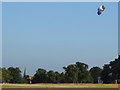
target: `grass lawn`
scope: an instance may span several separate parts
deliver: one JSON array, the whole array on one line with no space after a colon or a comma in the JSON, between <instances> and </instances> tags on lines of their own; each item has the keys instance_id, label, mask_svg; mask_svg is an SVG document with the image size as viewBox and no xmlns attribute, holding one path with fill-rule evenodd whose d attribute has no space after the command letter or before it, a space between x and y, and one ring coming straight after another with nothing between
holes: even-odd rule
<instances>
[{"instance_id":1,"label":"grass lawn","mask_svg":"<svg viewBox=\"0 0 120 90\"><path fill-rule=\"evenodd\" d=\"M4 84L3 83L2 88L118 88L120 85L116 84L46 84L43 83L39 84Z\"/></svg>"}]
</instances>

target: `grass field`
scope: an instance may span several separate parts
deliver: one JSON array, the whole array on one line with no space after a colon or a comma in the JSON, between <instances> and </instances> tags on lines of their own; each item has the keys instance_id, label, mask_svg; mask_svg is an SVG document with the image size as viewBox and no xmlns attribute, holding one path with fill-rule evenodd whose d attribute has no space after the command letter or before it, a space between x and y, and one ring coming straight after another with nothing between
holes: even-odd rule
<instances>
[{"instance_id":1,"label":"grass field","mask_svg":"<svg viewBox=\"0 0 120 90\"><path fill-rule=\"evenodd\" d=\"M120 86L117 84L46 84L40 83L42 84L4 84L3 83L2 88L117 88Z\"/></svg>"}]
</instances>

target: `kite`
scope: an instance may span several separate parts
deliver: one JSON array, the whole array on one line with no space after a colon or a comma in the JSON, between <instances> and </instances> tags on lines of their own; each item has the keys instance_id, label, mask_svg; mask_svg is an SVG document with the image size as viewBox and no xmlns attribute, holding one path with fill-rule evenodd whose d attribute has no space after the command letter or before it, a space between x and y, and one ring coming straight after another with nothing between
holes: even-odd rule
<instances>
[{"instance_id":1,"label":"kite","mask_svg":"<svg viewBox=\"0 0 120 90\"><path fill-rule=\"evenodd\" d=\"M104 5L101 5L98 9L98 10L97 14L100 15L102 14L105 9Z\"/></svg>"}]
</instances>

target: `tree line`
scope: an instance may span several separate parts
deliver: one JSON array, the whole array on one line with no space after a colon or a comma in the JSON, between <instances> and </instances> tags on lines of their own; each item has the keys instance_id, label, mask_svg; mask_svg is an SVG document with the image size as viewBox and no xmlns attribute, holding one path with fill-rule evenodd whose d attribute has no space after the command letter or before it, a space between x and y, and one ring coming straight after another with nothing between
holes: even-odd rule
<instances>
[{"instance_id":1,"label":"tree line","mask_svg":"<svg viewBox=\"0 0 120 90\"><path fill-rule=\"evenodd\" d=\"M102 82L103 83L115 83L115 82L119 83L120 77L120 57L118 57L118 58L113 61L112 60L109 64L105 64L102 69L98 67L92 67L89 71L88 69L88 65L84 63L80 62L76 62L75 64L68 65L67 67L63 67L64 71L65 72L60 73L56 71L56 72L51 70L49 71L44 70L46 69L39 68L36 72L32 80L32 83L98 83L99 78ZM21 71L18 67L14 68L15 67L10 67L8 68L0 68L0 76L2 75L2 78L0 77L0 80L5 83L29 83L29 81L24 77L22 77L21 72Z\"/></svg>"}]
</instances>

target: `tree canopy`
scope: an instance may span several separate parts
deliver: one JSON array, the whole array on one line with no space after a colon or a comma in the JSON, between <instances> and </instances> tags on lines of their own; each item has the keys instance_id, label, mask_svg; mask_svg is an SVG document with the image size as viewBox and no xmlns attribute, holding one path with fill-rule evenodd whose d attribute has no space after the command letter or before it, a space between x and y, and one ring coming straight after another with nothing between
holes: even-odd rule
<instances>
[{"instance_id":1,"label":"tree canopy","mask_svg":"<svg viewBox=\"0 0 120 90\"><path fill-rule=\"evenodd\" d=\"M117 60L116 58L115 60L110 62L109 64L105 64L102 69L96 66L97 67L92 67L89 71L88 69L88 65L84 63L80 62L76 62L75 64L71 64L65 67L63 67L64 71L64 72L59 73L59 72L51 70L49 71L44 70L46 69L39 68L36 72L33 78L32 79L32 83L97 83L98 81L98 77L101 77L101 79L103 82L104 83L115 83L117 81L119 84L120 76L120 67L119 69L120 63L120 55ZM21 71L18 67L14 68L15 67L8 67L10 68L5 69L7 68L0 68L0 76L3 76L1 77L0 78L1 81L2 79L2 82L9 83L27 83L29 82L25 79L27 78L22 77L21 72Z\"/></svg>"},{"instance_id":2,"label":"tree canopy","mask_svg":"<svg viewBox=\"0 0 120 90\"><path fill-rule=\"evenodd\" d=\"M102 69L98 67L94 67L90 69L90 72L92 77L94 81L94 83L98 83L98 77L101 77Z\"/></svg>"},{"instance_id":3,"label":"tree canopy","mask_svg":"<svg viewBox=\"0 0 120 90\"><path fill-rule=\"evenodd\" d=\"M119 84L120 82L119 83L120 77L120 55L117 60L116 58L115 60L110 62L109 64L105 64L103 67L103 70L101 74L101 77L104 83L115 83L115 81L116 79Z\"/></svg>"}]
</instances>

